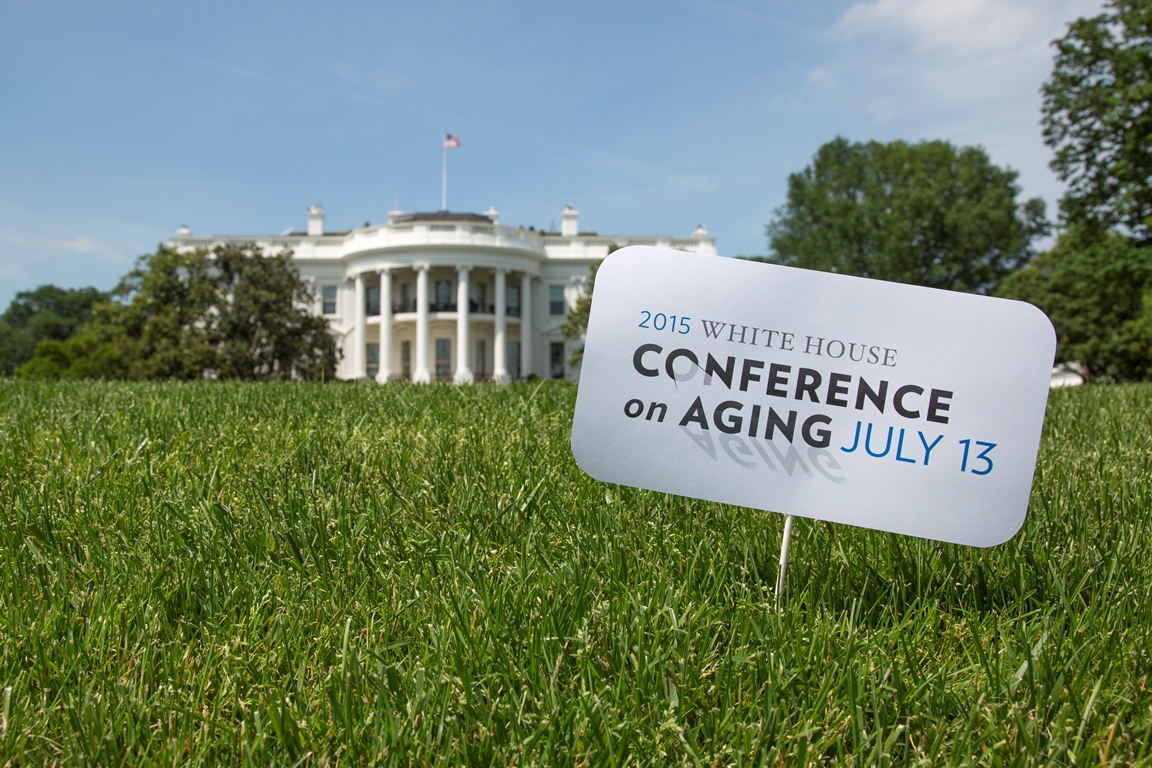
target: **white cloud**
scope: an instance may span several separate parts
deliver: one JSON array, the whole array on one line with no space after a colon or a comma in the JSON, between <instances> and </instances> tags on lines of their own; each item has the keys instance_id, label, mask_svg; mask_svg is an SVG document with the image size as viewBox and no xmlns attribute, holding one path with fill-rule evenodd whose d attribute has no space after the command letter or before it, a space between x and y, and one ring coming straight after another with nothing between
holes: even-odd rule
<instances>
[{"instance_id":1,"label":"white cloud","mask_svg":"<svg viewBox=\"0 0 1152 768\"><path fill-rule=\"evenodd\" d=\"M87 254L92 254L114 263L123 263L128 261L126 255L118 248L87 237L77 237L61 239L50 239L46 241L47 247L63 250L82 255Z\"/></svg>"},{"instance_id":2,"label":"white cloud","mask_svg":"<svg viewBox=\"0 0 1152 768\"><path fill-rule=\"evenodd\" d=\"M838 84L836 78L837 64L833 62L826 65L807 70L805 77L807 83L814 86L824 89L830 89L835 88Z\"/></svg>"},{"instance_id":3,"label":"white cloud","mask_svg":"<svg viewBox=\"0 0 1152 768\"><path fill-rule=\"evenodd\" d=\"M917 52L940 52L959 57L975 56L1039 42L1043 43L1060 34L1063 21L1082 15L1096 13L1102 3L1097 1L1071 0L861 0L851 6L836 26L838 32L849 35L874 34L903 37L909 40Z\"/></svg>"},{"instance_id":4,"label":"white cloud","mask_svg":"<svg viewBox=\"0 0 1152 768\"><path fill-rule=\"evenodd\" d=\"M873 117L877 123L885 123L893 120L900 114L893 99L887 98L873 98L867 104L867 110Z\"/></svg>"},{"instance_id":5,"label":"white cloud","mask_svg":"<svg viewBox=\"0 0 1152 768\"><path fill-rule=\"evenodd\" d=\"M47 251L63 251L79 255L95 255L110 263L124 263L129 260L122 250L113 246L85 236L66 238L47 237L17 233L0 233L0 241L32 250Z\"/></svg>"},{"instance_id":6,"label":"white cloud","mask_svg":"<svg viewBox=\"0 0 1152 768\"><path fill-rule=\"evenodd\" d=\"M861 118L842 130L854 138L946 139L959 145L984 145L995 163L1018 170L1026 197L1041 195L1052 205L1062 194L1063 186L1047 167L1052 153L1043 143L1040 130L1041 86L1051 73L1053 51L1049 42L1066 34L1067 24L1078 17L1094 16L1102 11L1103 0L856 0L830 30L830 41L836 44L829 66L838 65L836 108Z\"/></svg>"}]
</instances>

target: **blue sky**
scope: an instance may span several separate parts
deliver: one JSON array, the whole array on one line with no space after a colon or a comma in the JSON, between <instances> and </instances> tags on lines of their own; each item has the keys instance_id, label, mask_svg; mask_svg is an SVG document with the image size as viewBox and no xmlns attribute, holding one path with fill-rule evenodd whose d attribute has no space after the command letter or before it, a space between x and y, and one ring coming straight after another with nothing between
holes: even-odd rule
<instances>
[{"instance_id":1,"label":"blue sky","mask_svg":"<svg viewBox=\"0 0 1152 768\"><path fill-rule=\"evenodd\" d=\"M322 203L331 230L382 221L396 199L404 211L439 209L442 134L449 129L463 142L450 156L449 208L456 210L500 209L502 223L549 227L567 202L581 211L581 227L606 233L687 235L703 222L724 255L761 254L767 250L763 229L785 197L787 174L803 169L821 144L840 134L853 140L938 139L985 146L996 163L1018 169L1025 196L1043 196L1052 216L1062 188L1046 166L1051 155L1040 139L1038 89L1051 70L1050 40L1063 34L1067 21L1100 11L1099 0L842 0L810 3L679 0L660 2L275 2L0 2L0 309L19 291L44 283L111 288L136 258L187 224L195 234L264 234L305 227L307 206Z\"/></svg>"}]
</instances>

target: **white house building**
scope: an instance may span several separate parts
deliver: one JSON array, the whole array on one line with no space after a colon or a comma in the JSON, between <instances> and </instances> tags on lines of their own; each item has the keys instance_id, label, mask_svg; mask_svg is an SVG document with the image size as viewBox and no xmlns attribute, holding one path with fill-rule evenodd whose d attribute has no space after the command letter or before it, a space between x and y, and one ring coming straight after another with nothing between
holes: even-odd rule
<instances>
[{"instance_id":1,"label":"white house building","mask_svg":"<svg viewBox=\"0 0 1152 768\"><path fill-rule=\"evenodd\" d=\"M301 275L313 283L316 297L315 314L326 317L343 353L337 376L348 379L409 379L415 382L450 380L460 383L489 379L501 383L530 376L565 378L568 349L559 327L565 315L585 289L592 265L606 257L610 247L643 244L716 255L715 241L701 225L689 237L601 235L578 230L578 213L571 205L563 209L559 233L501 225L494 207L481 214L445 212L406 214L392 210L386 224L339 232L326 232L321 206L308 208L308 231L269 236L195 236L184 226L168 244L178 249L207 248L226 243L255 242L269 252L290 248Z\"/></svg>"}]
</instances>

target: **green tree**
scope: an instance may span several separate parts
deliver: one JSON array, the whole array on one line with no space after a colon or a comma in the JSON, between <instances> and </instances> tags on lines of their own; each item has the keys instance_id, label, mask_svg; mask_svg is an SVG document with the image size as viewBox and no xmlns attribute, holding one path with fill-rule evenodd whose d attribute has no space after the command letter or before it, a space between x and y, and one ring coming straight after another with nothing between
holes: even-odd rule
<instances>
[{"instance_id":1,"label":"green tree","mask_svg":"<svg viewBox=\"0 0 1152 768\"><path fill-rule=\"evenodd\" d=\"M25 329L14 327L0 317L0 376L10 375L16 371L18 366L30 359L34 351L36 343L31 334Z\"/></svg>"},{"instance_id":2,"label":"green tree","mask_svg":"<svg viewBox=\"0 0 1152 768\"><path fill-rule=\"evenodd\" d=\"M1028 266L1007 278L997 292L1000 296L1030 302L1047 313L1056 329L1058 339L1057 362L1077 362L1089 380L1125 381L1146 379L1152 376L1152 264L1146 250L1125 236L1088 227L1080 227L1062 233L1053 249L1036 257Z\"/></svg>"},{"instance_id":3,"label":"green tree","mask_svg":"<svg viewBox=\"0 0 1152 768\"><path fill-rule=\"evenodd\" d=\"M67 289L46 283L33 290L18 293L0 319L0 375L11 375L18 366L31 358L38 343L49 340L61 342L71 337L80 326L91 320L93 307L98 303L106 300L108 295L94 288Z\"/></svg>"},{"instance_id":4,"label":"green tree","mask_svg":"<svg viewBox=\"0 0 1152 768\"><path fill-rule=\"evenodd\" d=\"M301 279L288 253L266 255L252 243L185 252L161 246L155 253L142 256L113 292L114 300L96 307L93 321L66 342L38 344L35 356L18 370L22 376L82 378L177 379L225 378L246 380L300 378L309 379L332 378L338 355L325 319L309 314L314 299L309 285Z\"/></svg>"},{"instance_id":5,"label":"green tree","mask_svg":"<svg viewBox=\"0 0 1152 768\"><path fill-rule=\"evenodd\" d=\"M184 252L161 245L155 253L142 256L113 292L117 301L98 312L98 321L107 336L122 348L127 377L136 380L163 379L191 380L216 375L217 357L214 336L219 314L216 308L220 293L220 283L208 253L202 250Z\"/></svg>"},{"instance_id":6,"label":"green tree","mask_svg":"<svg viewBox=\"0 0 1152 768\"><path fill-rule=\"evenodd\" d=\"M20 376L30 378L73 379L121 379L127 376L123 346L109 337L107 327L91 324L81 328L76 334L63 341L51 340L41 341L37 346L33 357L18 369Z\"/></svg>"},{"instance_id":7,"label":"green tree","mask_svg":"<svg viewBox=\"0 0 1152 768\"><path fill-rule=\"evenodd\" d=\"M1031 241L1049 230L1042 199L1033 199L1018 205L1017 173L994 165L981 147L956 147L945 141L852 143L840 137L820 147L810 167L789 176L787 203L776 211L776 219L767 226L771 262L800 267L982 294L995 288L1003 278L1032 258Z\"/></svg>"},{"instance_id":8,"label":"green tree","mask_svg":"<svg viewBox=\"0 0 1152 768\"><path fill-rule=\"evenodd\" d=\"M218 272L219 288L214 339L218 353L219 372L222 377L248 380L301 377L307 379L333 378L335 372L336 348L326 320L307 311L315 302L311 287L301 279L287 251L264 256L253 244L243 246L231 245L215 248L212 261Z\"/></svg>"},{"instance_id":9,"label":"green tree","mask_svg":"<svg viewBox=\"0 0 1152 768\"><path fill-rule=\"evenodd\" d=\"M1152 40L1152 0L1110 0L1106 13L1072 22L1065 37L1054 42L1057 51L1052 75L1043 88L1042 124L1046 143L1056 151L1051 166L1069 186L1061 205L1063 219L1071 224L1089 224L1105 229L1120 227L1143 244L1152 239Z\"/></svg>"},{"instance_id":10,"label":"green tree","mask_svg":"<svg viewBox=\"0 0 1152 768\"><path fill-rule=\"evenodd\" d=\"M590 266L590 275L585 291L576 302L572 310L568 312L560 327L563 338L567 341L580 340L580 344L574 348L567 359L567 363L569 367L579 366L582 362L584 350L583 340L587 332L597 271L601 262ZM616 243L612 242L608 245L607 254L611 254L621 247Z\"/></svg>"}]
</instances>

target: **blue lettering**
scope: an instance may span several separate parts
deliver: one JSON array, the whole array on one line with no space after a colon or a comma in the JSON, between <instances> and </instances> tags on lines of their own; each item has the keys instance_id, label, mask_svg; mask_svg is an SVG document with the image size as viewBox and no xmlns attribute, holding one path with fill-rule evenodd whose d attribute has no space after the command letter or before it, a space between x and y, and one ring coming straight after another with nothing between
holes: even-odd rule
<instances>
[{"instance_id":1,"label":"blue lettering","mask_svg":"<svg viewBox=\"0 0 1152 768\"><path fill-rule=\"evenodd\" d=\"M928 443L923 433L918 431L919 436L925 450L924 465L927 466L929 461L930 452L942 439L944 435L940 435L930 444Z\"/></svg>"},{"instance_id":2,"label":"blue lettering","mask_svg":"<svg viewBox=\"0 0 1152 768\"><path fill-rule=\"evenodd\" d=\"M901 428L898 441L896 457L897 461L916 464L916 460L909 458L902 457L902 448L905 435L905 429Z\"/></svg>"},{"instance_id":3,"label":"blue lettering","mask_svg":"<svg viewBox=\"0 0 1152 768\"><path fill-rule=\"evenodd\" d=\"M888 427L887 440L883 452L879 453L873 452L870 447L870 442L873 424L870 421L867 431L865 445L865 449L869 456L880 458L887 455L890 450L893 433L893 427Z\"/></svg>"}]
</instances>

